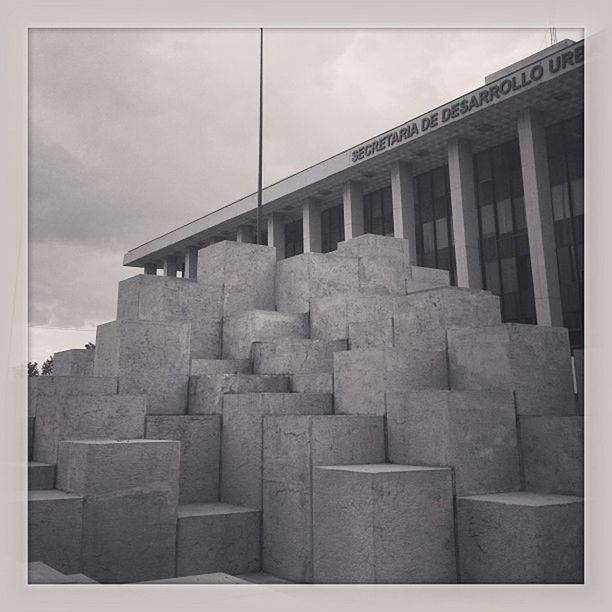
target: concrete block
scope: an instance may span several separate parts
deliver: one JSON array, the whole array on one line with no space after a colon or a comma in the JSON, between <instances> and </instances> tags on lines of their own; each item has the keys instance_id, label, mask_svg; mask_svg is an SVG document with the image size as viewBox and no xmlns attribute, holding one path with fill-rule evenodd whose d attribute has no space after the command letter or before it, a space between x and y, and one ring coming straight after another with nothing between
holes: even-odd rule
<instances>
[{"instance_id":1,"label":"concrete block","mask_svg":"<svg viewBox=\"0 0 612 612\"><path fill-rule=\"evenodd\" d=\"M50 490L55 488L55 472L56 466L53 464L49 464L32 461L28 461L28 490Z\"/></svg>"},{"instance_id":2,"label":"concrete block","mask_svg":"<svg viewBox=\"0 0 612 612\"><path fill-rule=\"evenodd\" d=\"M56 570L50 566L42 562L32 562L28 564L28 584L95 584L97 582L81 573L71 574L64 574Z\"/></svg>"},{"instance_id":3,"label":"concrete block","mask_svg":"<svg viewBox=\"0 0 612 612\"><path fill-rule=\"evenodd\" d=\"M287 376L271 375L224 374L216 374L191 377L189 387L189 414L221 414L223 410L223 402L225 394L262 393L283 393L289 391L289 380Z\"/></svg>"},{"instance_id":4,"label":"concrete block","mask_svg":"<svg viewBox=\"0 0 612 612\"><path fill-rule=\"evenodd\" d=\"M147 416L146 421L145 437L149 439L166 440L177 440L181 442L179 488L179 504L214 501L219 500L219 477L221 420L219 415L190 415L188 416Z\"/></svg>"},{"instance_id":5,"label":"concrete block","mask_svg":"<svg viewBox=\"0 0 612 612\"><path fill-rule=\"evenodd\" d=\"M276 294L276 304L279 311L299 313L309 312L310 299L325 297L344 292L353 292L359 290L359 266L357 257L348 257L331 254L311 253L305 253L278 262L277 269Z\"/></svg>"},{"instance_id":6,"label":"concrete block","mask_svg":"<svg viewBox=\"0 0 612 612\"><path fill-rule=\"evenodd\" d=\"M583 524L583 499L579 497L523 492L457 497L457 527L461 581L465 583L521 583L538 584L583 583L583 549L584 545Z\"/></svg>"},{"instance_id":7,"label":"concrete block","mask_svg":"<svg viewBox=\"0 0 612 612\"><path fill-rule=\"evenodd\" d=\"M372 290L383 294L396 295L406 295L406 281L410 276L411 273L408 254L399 254L394 256L375 256L359 257L359 288L362 290Z\"/></svg>"},{"instance_id":8,"label":"concrete block","mask_svg":"<svg viewBox=\"0 0 612 612\"><path fill-rule=\"evenodd\" d=\"M404 351L387 348L375 349L352 350L334 354L334 390L335 410L336 414L362 414L385 415L385 393L426 389L448 389L448 381L446 357L444 351Z\"/></svg>"},{"instance_id":9,"label":"concrete block","mask_svg":"<svg viewBox=\"0 0 612 612\"><path fill-rule=\"evenodd\" d=\"M244 579L221 572L217 572L213 573L185 576L158 580L144 581L140 584L226 584L249 584L250 582Z\"/></svg>"},{"instance_id":10,"label":"concrete block","mask_svg":"<svg viewBox=\"0 0 612 612\"><path fill-rule=\"evenodd\" d=\"M315 583L455 583L457 579L455 557L452 473L450 469L386 464L318 467L313 468L313 562Z\"/></svg>"},{"instance_id":11,"label":"concrete block","mask_svg":"<svg viewBox=\"0 0 612 612\"><path fill-rule=\"evenodd\" d=\"M231 574L252 572L260 569L260 512L252 509L220 503L190 504L180 506L178 514L177 541L177 577L216 572L223 572Z\"/></svg>"},{"instance_id":12,"label":"concrete block","mask_svg":"<svg viewBox=\"0 0 612 612\"><path fill-rule=\"evenodd\" d=\"M584 486L584 420L582 416L548 416L521 416L519 420L521 453L526 489L533 491L583 496Z\"/></svg>"},{"instance_id":13,"label":"concrete block","mask_svg":"<svg viewBox=\"0 0 612 612\"><path fill-rule=\"evenodd\" d=\"M270 341L282 338L308 338L309 332L309 321L308 314L296 314L281 312L257 310L251 310L224 318L223 337L223 355L225 359L250 359L252 343L259 341Z\"/></svg>"},{"instance_id":14,"label":"concrete block","mask_svg":"<svg viewBox=\"0 0 612 612\"><path fill-rule=\"evenodd\" d=\"M276 252L274 247L228 241L222 241L199 251L197 282L221 287L223 292L223 315L225 316L252 309L274 310L274 297L276 262Z\"/></svg>"},{"instance_id":15,"label":"concrete block","mask_svg":"<svg viewBox=\"0 0 612 612\"><path fill-rule=\"evenodd\" d=\"M81 547L83 500L80 496L56 490L34 490L28 492L28 561L41 561L64 573L78 573L81 569Z\"/></svg>"},{"instance_id":16,"label":"concrete block","mask_svg":"<svg viewBox=\"0 0 612 612\"><path fill-rule=\"evenodd\" d=\"M57 463L58 443L64 440L127 439L144 438L144 429L146 409L146 396L77 396L60 398L48 395L39 402L35 431L33 456L36 461L53 464Z\"/></svg>"},{"instance_id":17,"label":"concrete block","mask_svg":"<svg viewBox=\"0 0 612 612\"><path fill-rule=\"evenodd\" d=\"M448 466L454 468L456 495L465 495L519 490L521 486L513 393L506 391L469 391L424 390L405 393L388 393L386 399L388 454L391 463L414 465L437 466Z\"/></svg>"},{"instance_id":18,"label":"concrete block","mask_svg":"<svg viewBox=\"0 0 612 612\"><path fill-rule=\"evenodd\" d=\"M333 374L329 373L312 373L310 374L298 374L290 375L290 390L294 393L320 393L333 394Z\"/></svg>"},{"instance_id":19,"label":"concrete block","mask_svg":"<svg viewBox=\"0 0 612 612\"><path fill-rule=\"evenodd\" d=\"M272 342L260 342L254 343L252 351L253 355L253 370L259 374L300 374L333 373L333 357L335 352L347 350L347 342L343 340L330 341L314 339L299 340L295 339L283 339Z\"/></svg>"},{"instance_id":20,"label":"concrete block","mask_svg":"<svg viewBox=\"0 0 612 612\"><path fill-rule=\"evenodd\" d=\"M450 286L450 275L449 271L445 270L415 266L411 266L411 276L406 281L406 293L411 294L409 293L437 287Z\"/></svg>"},{"instance_id":21,"label":"concrete block","mask_svg":"<svg viewBox=\"0 0 612 612\"><path fill-rule=\"evenodd\" d=\"M350 350L374 348L392 348L394 345L394 322L393 318L380 319L382 320L353 322L348 324L348 342Z\"/></svg>"},{"instance_id":22,"label":"concrete block","mask_svg":"<svg viewBox=\"0 0 612 612\"><path fill-rule=\"evenodd\" d=\"M95 351L87 349L72 349L54 353L53 358L53 376L85 376L89 377L93 376L93 368Z\"/></svg>"},{"instance_id":23,"label":"concrete block","mask_svg":"<svg viewBox=\"0 0 612 612\"><path fill-rule=\"evenodd\" d=\"M347 294L343 293L327 297L312 299L310 303L310 333L312 338L328 340L347 339L348 335L347 305L352 299L357 298L359 294Z\"/></svg>"},{"instance_id":24,"label":"concrete block","mask_svg":"<svg viewBox=\"0 0 612 612\"><path fill-rule=\"evenodd\" d=\"M409 257L409 248L408 241L404 239L373 234L363 234L354 238L339 242L337 246L337 254L355 257L371 257L402 256Z\"/></svg>"},{"instance_id":25,"label":"concrete block","mask_svg":"<svg viewBox=\"0 0 612 612\"><path fill-rule=\"evenodd\" d=\"M94 372L96 376L119 376L119 393L126 394L147 393L147 410L149 414L184 414L186 410L188 377L190 366L190 324L186 322L170 322L126 320L110 322L97 327Z\"/></svg>"},{"instance_id":26,"label":"concrete block","mask_svg":"<svg viewBox=\"0 0 612 612\"><path fill-rule=\"evenodd\" d=\"M28 460L32 459L34 433L35 417L28 417Z\"/></svg>"},{"instance_id":27,"label":"concrete block","mask_svg":"<svg viewBox=\"0 0 612 612\"><path fill-rule=\"evenodd\" d=\"M221 501L256 509L262 509L263 429L263 416L302 415L315 415L332 414L332 395L314 393L261 393L229 395L225 397L223 409L222 452L221 475L222 473Z\"/></svg>"},{"instance_id":28,"label":"concrete block","mask_svg":"<svg viewBox=\"0 0 612 612\"><path fill-rule=\"evenodd\" d=\"M57 482L57 486L63 490L81 495L84 499L83 522L82 571L96 580L106 583L134 582L175 576L176 521L178 504L180 445L179 441L132 440L128 441L81 441L60 443Z\"/></svg>"},{"instance_id":29,"label":"concrete block","mask_svg":"<svg viewBox=\"0 0 612 612\"><path fill-rule=\"evenodd\" d=\"M380 463L384 461L384 418L350 414L350 416L264 416L263 525L263 570L285 579L297 582L313 582L312 532L312 467L320 465L338 465Z\"/></svg>"},{"instance_id":30,"label":"concrete block","mask_svg":"<svg viewBox=\"0 0 612 612\"><path fill-rule=\"evenodd\" d=\"M575 403L573 390L569 343L567 329L534 325L504 324L505 325L464 329L449 329L447 333L450 387L454 389L500 388L515 391L517 411L520 415L531 414L535 415L548 414L566 415L575 414Z\"/></svg>"},{"instance_id":31,"label":"concrete block","mask_svg":"<svg viewBox=\"0 0 612 612\"><path fill-rule=\"evenodd\" d=\"M191 359L190 375L195 376L217 374L252 374L252 363L250 359L233 359L229 360L221 359Z\"/></svg>"},{"instance_id":32,"label":"concrete block","mask_svg":"<svg viewBox=\"0 0 612 612\"><path fill-rule=\"evenodd\" d=\"M574 369L576 382L577 398L577 410L578 414L584 414L584 349L574 349L573 352Z\"/></svg>"},{"instance_id":33,"label":"concrete block","mask_svg":"<svg viewBox=\"0 0 612 612\"><path fill-rule=\"evenodd\" d=\"M291 584L291 582L265 572L250 572L252 573L241 574L236 577L242 579L250 583L255 584Z\"/></svg>"}]
</instances>

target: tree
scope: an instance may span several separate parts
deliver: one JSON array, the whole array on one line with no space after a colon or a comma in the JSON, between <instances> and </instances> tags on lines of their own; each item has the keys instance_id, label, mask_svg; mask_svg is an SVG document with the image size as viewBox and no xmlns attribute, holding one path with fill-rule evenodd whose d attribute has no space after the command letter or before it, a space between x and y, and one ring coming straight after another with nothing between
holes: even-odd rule
<instances>
[{"instance_id":1,"label":"tree","mask_svg":"<svg viewBox=\"0 0 612 612\"><path fill-rule=\"evenodd\" d=\"M50 355L48 359L42 364L41 374L44 375L52 375L53 371L53 355Z\"/></svg>"},{"instance_id":2,"label":"tree","mask_svg":"<svg viewBox=\"0 0 612 612\"><path fill-rule=\"evenodd\" d=\"M85 349L90 350L95 350L95 344L91 342L89 342L85 345Z\"/></svg>"},{"instance_id":3,"label":"tree","mask_svg":"<svg viewBox=\"0 0 612 612\"><path fill-rule=\"evenodd\" d=\"M38 376L39 374L38 363L36 362L28 362L27 367L28 365L28 377L33 376Z\"/></svg>"}]
</instances>

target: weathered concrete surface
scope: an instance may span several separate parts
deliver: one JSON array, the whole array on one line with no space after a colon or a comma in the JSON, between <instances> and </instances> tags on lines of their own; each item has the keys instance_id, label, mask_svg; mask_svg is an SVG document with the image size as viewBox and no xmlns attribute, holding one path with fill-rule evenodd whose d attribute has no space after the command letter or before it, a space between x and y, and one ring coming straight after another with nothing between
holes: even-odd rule
<instances>
[{"instance_id":1,"label":"weathered concrete surface","mask_svg":"<svg viewBox=\"0 0 612 612\"><path fill-rule=\"evenodd\" d=\"M348 294L344 293L327 297L312 299L310 303L310 333L312 338L328 340L348 339L348 332L347 305L352 300L358 298L361 294L355 293Z\"/></svg>"},{"instance_id":2,"label":"weathered concrete surface","mask_svg":"<svg viewBox=\"0 0 612 612\"><path fill-rule=\"evenodd\" d=\"M71 350L60 351L53 354L53 376L85 376L89 377L93 376L93 368L95 351L86 349L69 349Z\"/></svg>"},{"instance_id":3,"label":"weathered concrete surface","mask_svg":"<svg viewBox=\"0 0 612 612\"><path fill-rule=\"evenodd\" d=\"M226 584L249 584L249 581L221 572L217 572L213 573L185 576L174 578L146 581L144 581L140 584Z\"/></svg>"},{"instance_id":4,"label":"weathered concrete surface","mask_svg":"<svg viewBox=\"0 0 612 612\"><path fill-rule=\"evenodd\" d=\"M575 414L575 402L573 390L569 343L567 329L534 325L505 324L498 326L482 327L467 329L449 329L447 333L450 388L455 389L500 388L515 391L517 412L522 415L532 414L537 415L547 414L568 415Z\"/></svg>"},{"instance_id":5,"label":"weathered concrete surface","mask_svg":"<svg viewBox=\"0 0 612 612\"><path fill-rule=\"evenodd\" d=\"M50 490L55 488L55 471L56 467L54 464L50 464L33 461L28 461L28 490Z\"/></svg>"},{"instance_id":6,"label":"weathered concrete surface","mask_svg":"<svg viewBox=\"0 0 612 612\"><path fill-rule=\"evenodd\" d=\"M305 253L278 262L276 282L276 304L279 311L298 313L308 312L311 299L325 297L339 293L358 291L359 287L359 267L357 258L332 254L310 253Z\"/></svg>"},{"instance_id":7,"label":"weathered concrete surface","mask_svg":"<svg viewBox=\"0 0 612 612\"><path fill-rule=\"evenodd\" d=\"M260 569L260 511L222 503L211 503L207 504L187 504L179 507L177 534L177 577L216 572L223 572L231 574L252 572Z\"/></svg>"},{"instance_id":8,"label":"weathered concrete surface","mask_svg":"<svg viewBox=\"0 0 612 612\"><path fill-rule=\"evenodd\" d=\"M97 584L96 581L80 573L72 574L64 574L56 570L50 566L42 562L32 562L28 564L28 584Z\"/></svg>"},{"instance_id":9,"label":"weathered concrete surface","mask_svg":"<svg viewBox=\"0 0 612 612\"><path fill-rule=\"evenodd\" d=\"M289 377L280 375L221 374L190 377L189 390L189 414L222 414L224 395L229 394L256 393L283 393L289 391Z\"/></svg>"},{"instance_id":10,"label":"weathered concrete surface","mask_svg":"<svg viewBox=\"0 0 612 612\"><path fill-rule=\"evenodd\" d=\"M359 257L358 272L359 270L359 289L369 291L373 291L391 295L406 295L406 280L411 277L411 272L409 260L409 255L399 254L391 256L375 256Z\"/></svg>"},{"instance_id":11,"label":"weathered concrete surface","mask_svg":"<svg viewBox=\"0 0 612 612\"><path fill-rule=\"evenodd\" d=\"M446 270L428 268L417 266L412 266L411 271L411 277L406 280L406 293L410 294L411 292L450 285L450 273Z\"/></svg>"},{"instance_id":12,"label":"weathered concrete surface","mask_svg":"<svg viewBox=\"0 0 612 612\"><path fill-rule=\"evenodd\" d=\"M467 583L583 583L583 501L581 497L521 492L457 498L457 527L461 581Z\"/></svg>"},{"instance_id":13,"label":"weathered concrete surface","mask_svg":"<svg viewBox=\"0 0 612 612\"><path fill-rule=\"evenodd\" d=\"M379 349L351 350L334 354L334 390L335 410L336 414L362 414L385 415L385 392L409 391L429 388L436 389L448 389L448 381L446 357L444 351L403 351L395 349L385 348Z\"/></svg>"},{"instance_id":14,"label":"weathered concrete surface","mask_svg":"<svg viewBox=\"0 0 612 612\"><path fill-rule=\"evenodd\" d=\"M311 475L313 466L324 465L379 463L384 462L384 419L380 417L351 415L347 416L264 416L263 525L263 570L285 579L297 582L313 582L312 536L312 486Z\"/></svg>"},{"instance_id":15,"label":"weathered concrete surface","mask_svg":"<svg viewBox=\"0 0 612 612\"><path fill-rule=\"evenodd\" d=\"M252 343L259 341L270 341L281 338L308 338L309 332L309 319L308 314L300 314L281 312L257 310L251 310L238 314L224 318L223 335L223 353L224 359L250 359Z\"/></svg>"},{"instance_id":16,"label":"weathered concrete surface","mask_svg":"<svg viewBox=\"0 0 612 612\"><path fill-rule=\"evenodd\" d=\"M525 489L533 491L583 496L584 486L584 420L582 416L548 416L520 416L519 421L522 463L525 480Z\"/></svg>"},{"instance_id":17,"label":"weathered concrete surface","mask_svg":"<svg viewBox=\"0 0 612 612\"><path fill-rule=\"evenodd\" d=\"M574 349L573 353L574 361L574 368L576 380L577 394L577 412L580 414L584 414L584 349Z\"/></svg>"},{"instance_id":18,"label":"weathered concrete surface","mask_svg":"<svg viewBox=\"0 0 612 612\"><path fill-rule=\"evenodd\" d=\"M40 398L52 395L57 397L60 402L67 396L86 395L116 395L118 390L118 379L114 377L90 377L38 376L28 378L28 417L35 417L36 415Z\"/></svg>"},{"instance_id":19,"label":"weathered concrete surface","mask_svg":"<svg viewBox=\"0 0 612 612\"><path fill-rule=\"evenodd\" d=\"M179 488L179 503L183 504L187 503L217 501L219 497L219 473L221 420L219 415L182 415L180 416L147 416L146 421L145 437L149 439L168 440L177 440L181 442Z\"/></svg>"},{"instance_id":20,"label":"weathered concrete surface","mask_svg":"<svg viewBox=\"0 0 612 612\"><path fill-rule=\"evenodd\" d=\"M190 375L195 376L217 374L252 374L252 363L250 359L232 359L228 360L222 359L191 359Z\"/></svg>"},{"instance_id":21,"label":"weathered concrete surface","mask_svg":"<svg viewBox=\"0 0 612 612\"><path fill-rule=\"evenodd\" d=\"M146 396L113 395L109 396L97 396L76 396L59 398L55 396L44 397L39 401L34 440L33 456L36 461L53 464L57 463L58 443L63 440L126 439L144 438L146 406Z\"/></svg>"},{"instance_id":22,"label":"weathered concrete surface","mask_svg":"<svg viewBox=\"0 0 612 612\"><path fill-rule=\"evenodd\" d=\"M350 350L376 348L394 348L394 318L380 319L382 320L353 322L348 322L348 341ZM440 350L439 348L434 350Z\"/></svg>"},{"instance_id":23,"label":"weathered concrete surface","mask_svg":"<svg viewBox=\"0 0 612 612\"><path fill-rule=\"evenodd\" d=\"M465 495L519 490L521 487L515 413L513 394L507 391L469 391L424 390L405 393L387 393L386 400L388 457L392 463L412 465L447 466L454 467L456 495Z\"/></svg>"},{"instance_id":24,"label":"weathered concrete surface","mask_svg":"<svg viewBox=\"0 0 612 612\"><path fill-rule=\"evenodd\" d=\"M28 417L28 460L32 460L33 444L34 436L35 418L33 417Z\"/></svg>"},{"instance_id":25,"label":"weathered concrete surface","mask_svg":"<svg viewBox=\"0 0 612 612\"><path fill-rule=\"evenodd\" d=\"M253 371L258 374L308 374L333 373L333 365L334 353L347 350L347 344L345 340L335 340L331 341L315 339L302 340L289 338L268 342L255 342L252 349L253 359Z\"/></svg>"},{"instance_id":26,"label":"weathered concrete surface","mask_svg":"<svg viewBox=\"0 0 612 612\"><path fill-rule=\"evenodd\" d=\"M315 583L453 583L457 581L455 558L452 474L451 469L386 464L353 466L317 467L313 468L313 562Z\"/></svg>"},{"instance_id":27,"label":"weathered concrete surface","mask_svg":"<svg viewBox=\"0 0 612 612\"><path fill-rule=\"evenodd\" d=\"M190 365L190 324L186 322L133 321L133 320L111 322L98 326L97 331L94 370L95 376L119 376L119 393L125 394L147 393L147 413L152 414L182 414L186 413L188 380Z\"/></svg>"},{"instance_id":28,"label":"weathered concrete surface","mask_svg":"<svg viewBox=\"0 0 612 612\"><path fill-rule=\"evenodd\" d=\"M354 238L339 242L337 246L337 254L355 257L373 257L402 256L409 257L410 253L408 240L392 237L388 237L375 234L363 234Z\"/></svg>"},{"instance_id":29,"label":"weathered concrete surface","mask_svg":"<svg viewBox=\"0 0 612 612\"><path fill-rule=\"evenodd\" d=\"M256 509L262 509L263 429L263 416L332 414L332 395L315 393L262 393L229 395L225 397L223 411L222 448L221 471L222 476L221 501Z\"/></svg>"},{"instance_id":30,"label":"weathered concrete surface","mask_svg":"<svg viewBox=\"0 0 612 612\"><path fill-rule=\"evenodd\" d=\"M83 500L80 496L57 490L28 491L28 561L41 561L64 573L78 573L81 569L81 545Z\"/></svg>"},{"instance_id":31,"label":"weathered concrete surface","mask_svg":"<svg viewBox=\"0 0 612 612\"><path fill-rule=\"evenodd\" d=\"M244 574L240 574L236 577L246 581L253 584L292 584L291 582L265 572L262 571L258 572L253 572Z\"/></svg>"},{"instance_id":32,"label":"weathered concrete surface","mask_svg":"<svg viewBox=\"0 0 612 612\"><path fill-rule=\"evenodd\" d=\"M311 373L309 374L295 374L290 376L290 390L294 393L324 393L333 394L333 374L329 373Z\"/></svg>"},{"instance_id":33,"label":"weathered concrete surface","mask_svg":"<svg viewBox=\"0 0 612 612\"><path fill-rule=\"evenodd\" d=\"M223 315L227 316L242 311L254 309L274 310L274 292L275 286L276 252L273 247L230 241L222 241L199 251L198 264L198 282L223 287Z\"/></svg>"},{"instance_id":34,"label":"weathered concrete surface","mask_svg":"<svg viewBox=\"0 0 612 612\"><path fill-rule=\"evenodd\" d=\"M176 519L178 504L180 445L179 441L132 440L128 441L85 441L60 443L57 482L57 486L63 490L79 494L84 498L83 519L82 571L100 582L109 583L134 582L175 576Z\"/></svg>"}]
</instances>

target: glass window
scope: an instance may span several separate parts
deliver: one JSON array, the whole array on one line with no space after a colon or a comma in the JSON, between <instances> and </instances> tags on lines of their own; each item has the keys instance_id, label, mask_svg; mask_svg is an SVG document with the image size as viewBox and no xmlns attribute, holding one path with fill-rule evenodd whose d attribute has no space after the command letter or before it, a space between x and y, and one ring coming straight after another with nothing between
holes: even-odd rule
<instances>
[{"instance_id":1,"label":"glass window","mask_svg":"<svg viewBox=\"0 0 612 612\"><path fill-rule=\"evenodd\" d=\"M390 186L364 195L364 232L381 235L393 235L393 216L391 190Z\"/></svg>"},{"instance_id":2,"label":"glass window","mask_svg":"<svg viewBox=\"0 0 612 612\"><path fill-rule=\"evenodd\" d=\"M344 224L343 205L341 204L330 208L326 209L321 212L321 226L322 252L324 253L336 250L338 242L344 241Z\"/></svg>"},{"instance_id":3,"label":"glass window","mask_svg":"<svg viewBox=\"0 0 612 612\"><path fill-rule=\"evenodd\" d=\"M286 258L303 253L304 252L303 245L303 222L301 219L285 224L285 256Z\"/></svg>"}]
</instances>

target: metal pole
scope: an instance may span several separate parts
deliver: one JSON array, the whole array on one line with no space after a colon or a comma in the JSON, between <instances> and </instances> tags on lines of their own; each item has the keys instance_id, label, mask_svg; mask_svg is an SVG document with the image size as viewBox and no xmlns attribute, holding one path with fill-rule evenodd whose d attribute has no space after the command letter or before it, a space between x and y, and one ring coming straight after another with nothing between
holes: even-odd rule
<instances>
[{"instance_id":1,"label":"metal pole","mask_svg":"<svg viewBox=\"0 0 612 612\"><path fill-rule=\"evenodd\" d=\"M257 244L262 245L262 239L262 188L263 156L263 28L260 28L260 69L259 92L259 149L258 172L257 214Z\"/></svg>"}]
</instances>

